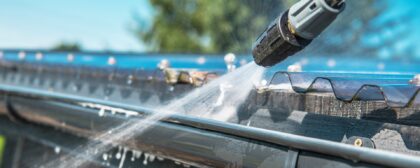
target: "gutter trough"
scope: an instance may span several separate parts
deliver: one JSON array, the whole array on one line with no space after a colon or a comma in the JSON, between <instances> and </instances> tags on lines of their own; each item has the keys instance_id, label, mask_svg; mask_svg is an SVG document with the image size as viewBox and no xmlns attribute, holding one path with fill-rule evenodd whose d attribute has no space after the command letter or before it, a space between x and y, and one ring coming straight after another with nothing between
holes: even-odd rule
<instances>
[{"instance_id":1,"label":"gutter trough","mask_svg":"<svg viewBox=\"0 0 420 168\"><path fill-rule=\"evenodd\" d=\"M413 156L374 149L353 146L340 143L252 127L183 115L172 115L163 119L143 134L124 142L116 142L131 149L135 149L157 153L168 158L174 158L198 167L223 167L227 166L252 167L279 167L313 167L337 166L354 167L362 166L375 167L420 167L420 158ZM17 122L24 123L35 123L56 128L68 133L87 138L100 133L112 126L131 120L138 120L157 112L151 109L108 101L60 93L48 92L30 88L7 85L0 85L2 100L0 104L1 114L6 114ZM103 117L98 116L98 110L81 104L87 103L121 109L138 113L132 116L120 115L114 115Z\"/></svg>"}]
</instances>

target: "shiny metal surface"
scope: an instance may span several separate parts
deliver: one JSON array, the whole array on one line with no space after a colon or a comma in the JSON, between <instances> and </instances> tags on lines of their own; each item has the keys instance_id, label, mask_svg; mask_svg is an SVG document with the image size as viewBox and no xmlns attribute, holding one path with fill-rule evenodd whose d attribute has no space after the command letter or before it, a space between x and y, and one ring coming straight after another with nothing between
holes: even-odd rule
<instances>
[{"instance_id":1,"label":"shiny metal surface","mask_svg":"<svg viewBox=\"0 0 420 168\"><path fill-rule=\"evenodd\" d=\"M304 166L319 165L324 166L330 163L358 166L366 164L370 166L377 165L384 166L415 167L420 163L417 157L395 153L402 146L407 146L416 156L420 145L416 140L418 133L418 109L417 98L418 87L409 82L415 77L411 74L328 73L324 72L315 73L313 72L291 73L280 72L268 77L269 85L263 92L256 90L250 94L245 107L241 107L237 119L228 123L187 116L175 115L162 121L156 128L156 132L165 132L177 129L177 135L184 137L183 141L191 141L193 144L183 144L182 148L172 148L170 138L165 135L152 134L145 142L134 140L126 144L131 148L165 151L167 155L182 154L181 158L187 162L192 162L198 165L217 165L230 164L231 160L221 158L214 154L210 147L205 154L196 156L197 146L213 146L219 144L217 149L232 147L232 149L248 149L252 152L235 151L230 155L241 157L246 153L247 159L252 158L259 161L244 164L255 166L262 163L263 157L253 155L259 155L269 158L270 151L277 151L282 154L276 161L283 163L283 158L290 158L286 164L293 164L294 153L298 152L297 165ZM7 115L14 121L30 124L35 127L40 124L60 130L70 134L86 138L104 131L113 125L121 123L127 119L138 119L157 112L141 105L151 103L162 104L196 87L186 84L167 85L162 72L154 69L125 69L113 67L89 67L78 64L66 64L54 65L45 63L1 61L0 72L0 115ZM357 135L372 138L376 134L380 134L379 140L381 149L390 151L360 149L338 143L347 135ZM98 109L83 105L87 103L129 110L135 114L128 117L122 113L114 116L100 117ZM402 141L387 141L386 137L394 132L402 137ZM267 155L262 155L260 150L251 149L257 143ZM162 139L168 139L166 145L156 144ZM223 143L226 139L234 144ZM202 161L208 157L211 162ZM200 142L194 140L199 136ZM215 135L221 139L214 139ZM387 148L383 146L395 145ZM362 129L368 131L356 131ZM413 154L408 152L401 153Z\"/></svg>"},{"instance_id":2,"label":"shiny metal surface","mask_svg":"<svg viewBox=\"0 0 420 168\"><path fill-rule=\"evenodd\" d=\"M393 107L407 107L411 105L416 105L420 104L420 99L417 99L420 90L420 86L411 84L410 81L414 76L414 74L380 74L358 73L326 73L304 72L295 73L291 72L277 72L274 76L269 84L273 86L278 85L289 85L295 92L299 93L322 92L322 93L329 92L333 93L337 99L347 102L351 102L355 100L366 101L385 101L388 106Z\"/></svg>"},{"instance_id":3,"label":"shiny metal surface","mask_svg":"<svg viewBox=\"0 0 420 168\"><path fill-rule=\"evenodd\" d=\"M420 158L411 156L399 154L391 152L376 150L365 148L359 148L348 145L318 139L310 138L284 133L262 129L249 127L211 120L179 115L175 115L163 120L163 121L172 124L179 124L201 130L208 130L223 134L226 136L231 136L253 140L265 143L287 147L332 156L334 156L351 161L364 162L387 166L404 167L417 167L420 163ZM129 106L122 104L107 101L90 99L76 96L61 94L55 94L47 93L25 88L0 85L1 90L8 93L9 96L26 97L31 101L35 99L40 100L56 101L69 103L74 105L75 102L86 102L114 107L138 112L145 115L153 113L153 110ZM30 115L28 116L40 115L57 121L57 117L53 117L51 114L43 115L39 112L20 110L22 111L17 110L20 108L15 108L20 116ZM33 122L41 123L45 123L45 122L35 117L29 117L25 119L33 119ZM26 103L17 103L16 106L24 107ZM42 107L48 108L51 106L39 106ZM83 118L77 117L78 121ZM66 117L67 119L72 117Z\"/></svg>"}]
</instances>

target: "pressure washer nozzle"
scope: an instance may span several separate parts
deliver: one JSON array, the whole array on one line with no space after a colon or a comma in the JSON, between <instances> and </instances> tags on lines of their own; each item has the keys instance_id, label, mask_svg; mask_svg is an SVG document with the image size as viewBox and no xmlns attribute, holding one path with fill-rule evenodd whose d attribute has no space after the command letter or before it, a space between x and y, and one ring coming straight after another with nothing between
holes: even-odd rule
<instances>
[{"instance_id":1,"label":"pressure washer nozzle","mask_svg":"<svg viewBox=\"0 0 420 168\"><path fill-rule=\"evenodd\" d=\"M324 31L336 18L345 8L345 0L301 0L295 4L288 10L275 19L258 38L254 44L252 53L253 53L254 60L259 66L269 67L278 63L300 51L312 42L311 41Z\"/></svg>"}]
</instances>

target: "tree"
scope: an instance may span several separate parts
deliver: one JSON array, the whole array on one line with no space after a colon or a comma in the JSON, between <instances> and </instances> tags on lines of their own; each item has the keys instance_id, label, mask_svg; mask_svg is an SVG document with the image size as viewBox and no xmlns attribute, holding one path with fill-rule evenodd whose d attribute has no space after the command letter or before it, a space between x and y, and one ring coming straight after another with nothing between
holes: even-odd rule
<instances>
[{"instance_id":1,"label":"tree","mask_svg":"<svg viewBox=\"0 0 420 168\"><path fill-rule=\"evenodd\" d=\"M60 43L52 48L51 50L54 51L73 52L78 52L82 50L80 45L77 43L70 43L66 42L62 42Z\"/></svg>"},{"instance_id":2,"label":"tree","mask_svg":"<svg viewBox=\"0 0 420 168\"><path fill-rule=\"evenodd\" d=\"M152 6L156 9L157 13L154 18L153 25L149 28L145 28L139 25L136 31L140 40L148 44L151 50L161 52L187 52L210 53L230 52L243 53L249 53L253 42L257 37L261 33L271 20L278 16L282 10L283 6L282 0L265 0L261 1L249 0L202 0L198 1L190 0L150 0Z\"/></svg>"},{"instance_id":3,"label":"tree","mask_svg":"<svg viewBox=\"0 0 420 168\"><path fill-rule=\"evenodd\" d=\"M139 27L136 31L140 39L151 47L152 50L160 52L188 52L211 53L224 53L228 52L243 53L250 53L252 44L259 34L263 31L270 21L274 20L278 16L286 9L299 0L201 0L197 1L193 0L149 0L157 13L150 28L146 29ZM407 35L406 30L397 28L407 21L400 18L412 18L410 17L404 17L383 19L383 14L389 10L388 1L366 0L357 1L346 1L346 9L327 30L322 33L313 43L304 50L302 54L319 55L339 55L376 56L385 49L389 50L390 46L395 47L396 39L400 39ZM392 32L392 37L385 37L386 32Z\"/></svg>"}]
</instances>

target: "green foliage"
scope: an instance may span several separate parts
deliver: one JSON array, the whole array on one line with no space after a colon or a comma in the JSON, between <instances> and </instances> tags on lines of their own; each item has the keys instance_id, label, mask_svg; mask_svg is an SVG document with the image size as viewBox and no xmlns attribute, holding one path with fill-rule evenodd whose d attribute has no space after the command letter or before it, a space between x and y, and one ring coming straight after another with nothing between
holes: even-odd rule
<instances>
[{"instance_id":1,"label":"green foliage","mask_svg":"<svg viewBox=\"0 0 420 168\"><path fill-rule=\"evenodd\" d=\"M55 46L50 50L55 51L72 52L78 52L82 50L81 46L77 43L71 43L63 42Z\"/></svg>"},{"instance_id":2,"label":"green foliage","mask_svg":"<svg viewBox=\"0 0 420 168\"><path fill-rule=\"evenodd\" d=\"M4 136L0 135L0 167L4 167L2 165L3 162L4 150L6 143L6 138Z\"/></svg>"},{"instance_id":3,"label":"green foliage","mask_svg":"<svg viewBox=\"0 0 420 168\"><path fill-rule=\"evenodd\" d=\"M138 37L154 51L163 52L187 52L210 53L224 53L228 52L243 53L250 53L252 44L257 37L274 18L280 15L282 11L289 7L299 0L150 0L152 6L157 10L151 27L147 29L139 28L137 30ZM379 22L378 21L388 9L388 5L387 1L366 0L351 0L347 2L346 9L326 31L321 34L307 49L305 49L303 54L334 55L343 55L347 54L358 55L370 55L375 56L383 48L394 44L397 37L379 40L380 42L376 44L367 41L378 36L389 30L404 21L400 19L389 19L385 21ZM402 34L396 32L395 36L401 37Z\"/></svg>"},{"instance_id":4,"label":"green foliage","mask_svg":"<svg viewBox=\"0 0 420 168\"><path fill-rule=\"evenodd\" d=\"M148 29L138 28L137 33L140 39L147 44L153 51L164 52L188 52L209 53L228 52L245 53L251 50L252 43L261 31L263 31L267 24L279 14L283 6L281 0L263 0L259 1L255 0L192 0L150 0L152 6L155 7L157 13L154 18L152 26Z\"/></svg>"}]
</instances>

